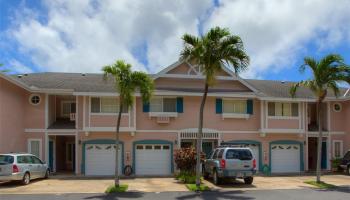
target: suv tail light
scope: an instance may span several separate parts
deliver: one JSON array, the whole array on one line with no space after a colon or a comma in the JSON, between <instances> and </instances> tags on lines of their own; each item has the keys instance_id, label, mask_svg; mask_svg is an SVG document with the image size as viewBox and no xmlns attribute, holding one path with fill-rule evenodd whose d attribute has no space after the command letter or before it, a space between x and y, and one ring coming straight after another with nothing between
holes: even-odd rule
<instances>
[{"instance_id":1,"label":"suv tail light","mask_svg":"<svg viewBox=\"0 0 350 200\"><path fill-rule=\"evenodd\" d=\"M14 173L18 173L19 171L19 169L17 165L13 164L12 169L13 174Z\"/></svg>"},{"instance_id":2,"label":"suv tail light","mask_svg":"<svg viewBox=\"0 0 350 200\"><path fill-rule=\"evenodd\" d=\"M253 159L253 167L255 170L257 166L256 159Z\"/></svg>"},{"instance_id":3,"label":"suv tail light","mask_svg":"<svg viewBox=\"0 0 350 200\"><path fill-rule=\"evenodd\" d=\"M225 168L226 166L226 162L223 158L220 162L220 166L221 168Z\"/></svg>"}]
</instances>

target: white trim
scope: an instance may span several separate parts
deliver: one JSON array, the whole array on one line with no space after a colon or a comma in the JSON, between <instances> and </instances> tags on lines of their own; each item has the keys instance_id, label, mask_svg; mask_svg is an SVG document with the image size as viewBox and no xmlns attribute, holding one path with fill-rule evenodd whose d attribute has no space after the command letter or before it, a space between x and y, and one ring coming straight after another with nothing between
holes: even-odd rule
<instances>
[{"instance_id":1,"label":"white trim","mask_svg":"<svg viewBox=\"0 0 350 200\"><path fill-rule=\"evenodd\" d=\"M306 133L302 130L304 129L261 129L260 131L263 133Z\"/></svg>"},{"instance_id":2,"label":"white trim","mask_svg":"<svg viewBox=\"0 0 350 200\"><path fill-rule=\"evenodd\" d=\"M164 133L162 132L167 133L177 133L180 131L178 130L135 130L135 132L142 133Z\"/></svg>"},{"instance_id":3,"label":"white trim","mask_svg":"<svg viewBox=\"0 0 350 200\"><path fill-rule=\"evenodd\" d=\"M29 103L34 106L37 106L41 104L42 100L42 98L40 94L34 93L32 95L31 93L28 99ZM36 104L35 104L30 100L35 96L37 96L39 98L39 102Z\"/></svg>"},{"instance_id":4,"label":"white trim","mask_svg":"<svg viewBox=\"0 0 350 200\"><path fill-rule=\"evenodd\" d=\"M86 108L86 96L83 96L83 130L85 127L85 122L86 124L85 120L86 116L85 117L86 111L85 112Z\"/></svg>"},{"instance_id":5,"label":"white trim","mask_svg":"<svg viewBox=\"0 0 350 200\"><path fill-rule=\"evenodd\" d=\"M39 154L41 155L37 156L41 159L43 159L42 144L42 139L34 138L28 138L27 141L27 149L28 153L31 153L31 143L32 141L36 141L39 142Z\"/></svg>"},{"instance_id":6,"label":"white trim","mask_svg":"<svg viewBox=\"0 0 350 200\"><path fill-rule=\"evenodd\" d=\"M83 130L83 131L88 132L114 132L116 131L116 127L89 127L84 129ZM120 127L120 131L123 132L128 132L135 131L135 129L134 128L126 127Z\"/></svg>"},{"instance_id":7,"label":"white trim","mask_svg":"<svg viewBox=\"0 0 350 200\"><path fill-rule=\"evenodd\" d=\"M91 116L118 116L118 113L90 113ZM129 113L122 113L122 116L129 116Z\"/></svg>"},{"instance_id":8,"label":"white trim","mask_svg":"<svg viewBox=\"0 0 350 200\"><path fill-rule=\"evenodd\" d=\"M300 98L285 98L269 97L257 97L261 100L264 100L272 102L316 102L316 99L312 99Z\"/></svg>"},{"instance_id":9,"label":"white trim","mask_svg":"<svg viewBox=\"0 0 350 200\"><path fill-rule=\"evenodd\" d=\"M264 116L265 123L265 127L263 128L261 126L261 129L266 129L268 128L268 119L267 121L268 113L268 103L269 102L265 101L264 102L265 107L264 105L265 110L264 108L265 112L265 118Z\"/></svg>"},{"instance_id":10,"label":"white trim","mask_svg":"<svg viewBox=\"0 0 350 200\"><path fill-rule=\"evenodd\" d=\"M75 110L76 108L75 117L75 126L77 130L79 127L79 111L78 113L79 109L79 98L80 97L76 96L76 104L75 108L76 106Z\"/></svg>"},{"instance_id":11,"label":"white trim","mask_svg":"<svg viewBox=\"0 0 350 200\"><path fill-rule=\"evenodd\" d=\"M178 117L178 113L176 112L149 112L149 117Z\"/></svg>"},{"instance_id":12,"label":"white trim","mask_svg":"<svg viewBox=\"0 0 350 200\"><path fill-rule=\"evenodd\" d=\"M264 101L260 101L260 126L262 129L265 128L264 125L264 112L263 114L264 108L263 110Z\"/></svg>"},{"instance_id":13,"label":"white trim","mask_svg":"<svg viewBox=\"0 0 350 200\"><path fill-rule=\"evenodd\" d=\"M74 169L75 167L75 174L78 174L79 165L78 164L79 159L78 157L79 153L78 155L79 147L79 140L78 136L79 134L77 130L75 137L75 157L74 155L75 159L75 161L74 165L75 163Z\"/></svg>"},{"instance_id":14,"label":"white trim","mask_svg":"<svg viewBox=\"0 0 350 200\"><path fill-rule=\"evenodd\" d=\"M299 129L303 129L302 126L302 117L303 115L301 107L302 104L299 102L298 105L298 115L299 125Z\"/></svg>"},{"instance_id":15,"label":"white trim","mask_svg":"<svg viewBox=\"0 0 350 200\"><path fill-rule=\"evenodd\" d=\"M343 141L341 140L333 140L332 143L332 158L336 158L335 155L335 143L338 142L340 143L340 154L339 158L342 158L344 156Z\"/></svg>"},{"instance_id":16,"label":"white trim","mask_svg":"<svg viewBox=\"0 0 350 200\"><path fill-rule=\"evenodd\" d=\"M250 114L242 113L222 113L222 119L229 118L233 118L244 119L248 119L250 116Z\"/></svg>"},{"instance_id":17,"label":"white trim","mask_svg":"<svg viewBox=\"0 0 350 200\"><path fill-rule=\"evenodd\" d=\"M49 163L49 138L47 132L45 132L45 159L46 163Z\"/></svg>"},{"instance_id":18,"label":"white trim","mask_svg":"<svg viewBox=\"0 0 350 200\"><path fill-rule=\"evenodd\" d=\"M331 117L330 114L331 116L330 102L327 102L327 127L328 131L331 131ZM322 110L322 107L321 108Z\"/></svg>"},{"instance_id":19,"label":"white trim","mask_svg":"<svg viewBox=\"0 0 350 200\"><path fill-rule=\"evenodd\" d=\"M75 136L75 132L64 132L66 133L62 132L60 133L52 132L48 132L48 136Z\"/></svg>"},{"instance_id":20,"label":"white trim","mask_svg":"<svg viewBox=\"0 0 350 200\"><path fill-rule=\"evenodd\" d=\"M24 129L24 132L29 133L41 133L46 131L46 129L33 129L27 128L29 129Z\"/></svg>"},{"instance_id":21,"label":"white trim","mask_svg":"<svg viewBox=\"0 0 350 200\"><path fill-rule=\"evenodd\" d=\"M90 127L91 123L91 96L89 96L89 100L88 104L89 102L88 109L89 109L88 112L88 127ZM86 128L85 126L84 129Z\"/></svg>"},{"instance_id":22,"label":"white trim","mask_svg":"<svg viewBox=\"0 0 350 200\"><path fill-rule=\"evenodd\" d=\"M49 126L49 121L48 123L49 119L49 95L47 94L45 94L45 128L48 128Z\"/></svg>"},{"instance_id":23,"label":"white trim","mask_svg":"<svg viewBox=\"0 0 350 200\"><path fill-rule=\"evenodd\" d=\"M268 119L272 119L285 120L299 120L300 117L286 116L268 116Z\"/></svg>"},{"instance_id":24,"label":"white trim","mask_svg":"<svg viewBox=\"0 0 350 200\"><path fill-rule=\"evenodd\" d=\"M136 123L137 125L136 118L136 109L137 105L136 107L137 101L136 97L134 97L133 110L133 118L134 122L133 120L134 124L133 128L136 129Z\"/></svg>"},{"instance_id":25,"label":"white trim","mask_svg":"<svg viewBox=\"0 0 350 200\"><path fill-rule=\"evenodd\" d=\"M182 74L165 74L159 77L164 78L172 78L189 79L205 79L205 76L204 76L200 74L196 75ZM230 80L235 81L237 80L238 82L238 79L233 77L225 76L215 76L216 80ZM244 85L243 82L242 84Z\"/></svg>"},{"instance_id":26,"label":"white trim","mask_svg":"<svg viewBox=\"0 0 350 200\"><path fill-rule=\"evenodd\" d=\"M304 151L306 152L306 158L304 158L305 160L305 169L306 171L309 170L309 158L308 160L309 153L308 148L309 150L309 145L308 141L309 135L308 137L308 132L306 132L305 135L306 139L305 137L305 141L306 145L304 145L304 149L305 147Z\"/></svg>"}]
</instances>

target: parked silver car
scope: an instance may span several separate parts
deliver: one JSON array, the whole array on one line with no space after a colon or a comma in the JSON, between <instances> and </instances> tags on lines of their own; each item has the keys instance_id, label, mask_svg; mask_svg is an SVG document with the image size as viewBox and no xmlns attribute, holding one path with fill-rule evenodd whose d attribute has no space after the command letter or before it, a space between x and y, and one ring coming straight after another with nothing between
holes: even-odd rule
<instances>
[{"instance_id":1,"label":"parked silver car","mask_svg":"<svg viewBox=\"0 0 350 200\"><path fill-rule=\"evenodd\" d=\"M30 154L22 153L12 153L8 154L0 154L0 181L21 181L21 183L26 185L30 183L30 180L38 178L48 178L50 171L48 165L46 164L34 155Z\"/></svg>"},{"instance_id":2,"label":"parked silver car","mask_svg":"<svg viewBox=\"0 0 350 200\"><path fill-rule=\"evenodd\" d=\"M207 178L212 175L214 184L220 184L221 180L225 178L242 178L246 184L253 184L253 176L256 172L256 160L253 156L251 149L247 148L233 147L219 147L214 150L208 157L204 162L203 171L204 178Z\"/></svg>"}]
</instances>

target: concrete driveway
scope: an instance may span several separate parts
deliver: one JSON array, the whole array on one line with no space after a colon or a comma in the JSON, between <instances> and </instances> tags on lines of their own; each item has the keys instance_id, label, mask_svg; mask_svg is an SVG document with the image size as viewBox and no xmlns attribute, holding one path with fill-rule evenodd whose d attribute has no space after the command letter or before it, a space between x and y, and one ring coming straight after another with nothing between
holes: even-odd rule
<instances>
[{"instance_id":1,"label":"concrete driveway","mask_svg":"<svg viewBox=\"0 0 350 200\"><path fill-rule=\"evenodd\" d=\"M0 194L49 194L72 193L103 193L108 186L113 184L113 179L84 178L72 177L68 178L60 177L54 177L44 180L35 180L25 187L16 183L0 183ZM287 189L292 189L309 188L313 186L302 183L307 180L314 180L315 176L288 176L284 177L255 177L253 185L246 185L240 180L222 185L218 186L213 185L210 181L204 181L208 186L215 190L222 190L226 191L237 190L264 190ZM129 185L129 191L148 192L158 192L175 191L179 192L184 191L188 191L184 184L179 183L173 178L136 178L132 179L122 179L120 183ZM322 181L339 186L350 186L350 176L338 175L327 175L322 177Z\"/></svg>"},{"instance_id":2,"label":"concrete driveway","mask_svg":"<svg viewBox=\"0 0 350 200\"><path fill-rule=\"evenodd\" d=\"M53 178L42 180L34 180L28 185L24 186L14 182L8 182L0 183L0 194L38 194L81 193L104 193L107 187L114 184L114 179L83 178L59 178L53 177ZM179 183L173 178L136 178L132 179L122 179L120 184L128 184L129 186L128 191L149 192L177 191L188 191L184 184Z\"/></svg>"},{"instance_id":3,"label":"concrete driveway","mask_svg":"<svg viewBox=\"0 0 350 200\"><path fill-rule=\"evenodd\" d=\"M227 181L223 184L218 186L214 185L211 180L205 180L205 184L206 184L213 189L222 190L264 190L287 189L296 189L309 188L314 186L304 183L304 181L315 180L315 176L291 176L269 177L262 177L256 176L258 177L254 177L254 181L252 185L245 185L243 181L239 179L238 180L229 182ZM325 175L320 179L324 182L338 186L350 186L350 176L342 175Z\"/></svg>"}]
</instances>

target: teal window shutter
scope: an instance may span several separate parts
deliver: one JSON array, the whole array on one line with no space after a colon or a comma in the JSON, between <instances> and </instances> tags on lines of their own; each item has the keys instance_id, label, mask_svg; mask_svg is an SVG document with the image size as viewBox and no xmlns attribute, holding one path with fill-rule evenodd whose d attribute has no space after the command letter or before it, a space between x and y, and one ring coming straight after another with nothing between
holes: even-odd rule
<instances>
[{"instance_id":1,"label":"teal window shutter","mask_svg":"<svg viewBox=\"0 0 350 200\"><path fill-rule=\"evenodd\" d=\"M253 100L252 99L248 99L247 102L247 114L251 114L252 116L253 112Z\"/></svg>"},{"instance_id":2,"label":"teal window shutter","mask_svg":"<svg viewBox=\"0 0 350 200\"><path fill-rule=\"evenodd\" d=\"M220 98L216 98L216 114L221 114L222 112L222 99Z\"/></svg>"},{"instance_id":3,"label":"teal window shutter","mask_svg":"<svg viewBox=\"0 0 350 200\"><path fill-rule=\"evenodd\" d=\"M183 97L177 97L176 102L176 109L178 113L183 113Z\"/></svg>"},{"instance_id":4,"label":"teal window shutter","mask_svg":"<svg viewBox=\"0 0 350 200\"><path fill-rule=\"evenodd\" d=\"M143 112L150 112L150 106L149 102L147 103L143 103Z\"/></svg>"}]
</instances>

